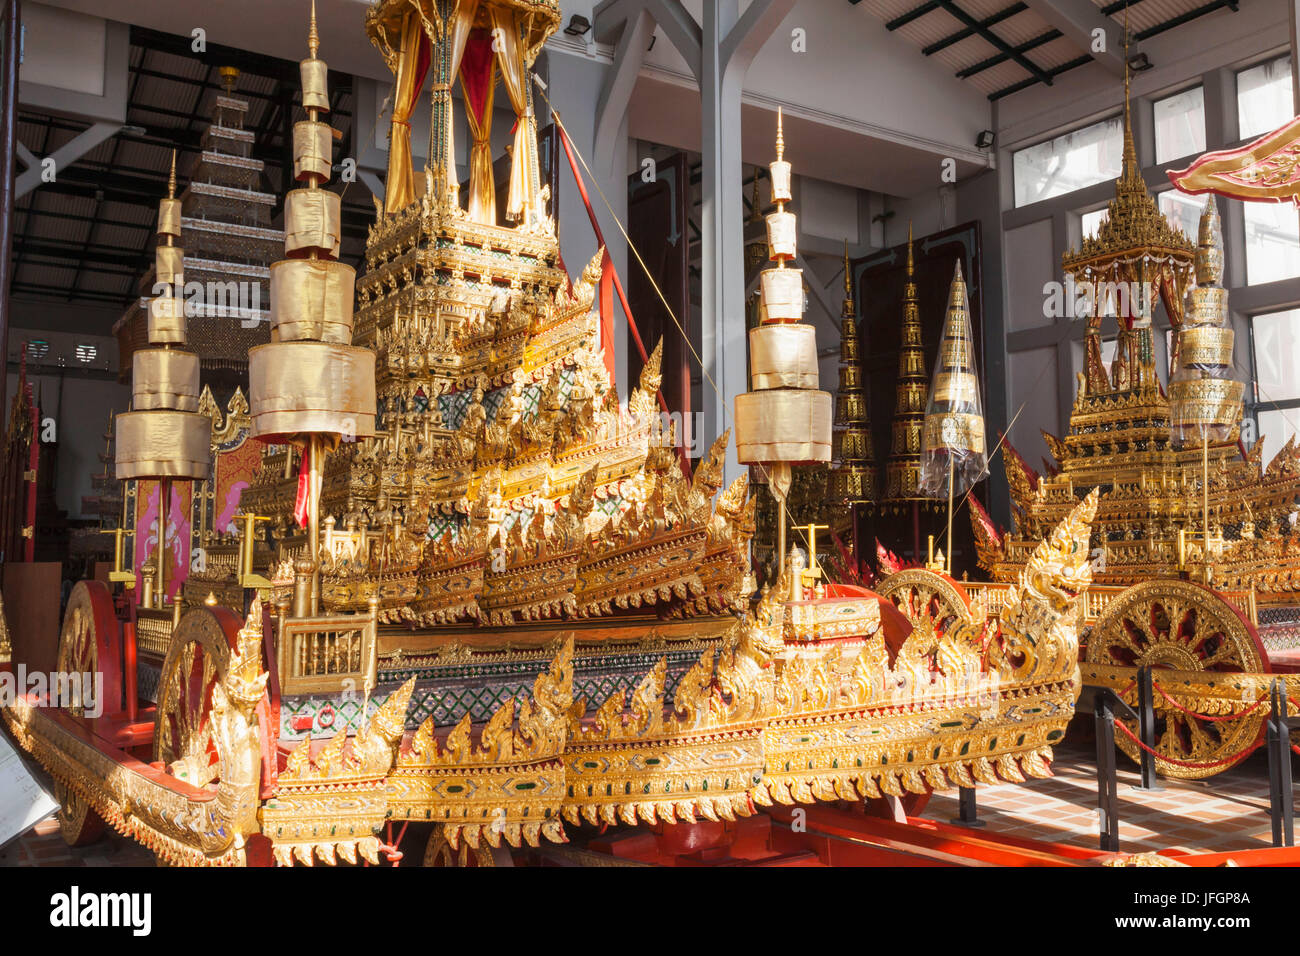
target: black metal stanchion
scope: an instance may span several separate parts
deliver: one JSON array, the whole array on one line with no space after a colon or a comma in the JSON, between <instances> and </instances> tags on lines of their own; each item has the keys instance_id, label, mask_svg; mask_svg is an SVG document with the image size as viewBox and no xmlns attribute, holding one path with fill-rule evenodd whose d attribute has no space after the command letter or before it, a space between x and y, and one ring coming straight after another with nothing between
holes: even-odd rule
<instances>
[{"instance_id":1,"label":"black metal stanchion","mask_svg":"<svg viewBox=\"0 0 1300 956\"><path fill-rule=\"evenodd\" d=\"M1155 728L1153 675L1150 667L1140 667L1137 676L1139 738L1144 746L1139 748L1141 775L1141 789L1158 790L1163 789L1158 780L1156 772L1154 749Z\"/></svg>"},{"instance_id":2,"label":"black metal stanchion","mask_svg":"<svg viewBox=\"0 0 1300 956\"><path fill-rule=\"evenodd\" d=\"M1270 711L1267 722L1267 746L1269 758L1270 809L1273 846L1294 846L1294 802L1290 739L1291 720L1287 715L1287 698L1282 683L1274 679L1270 688Z\"/></svg>"},{"instance_id":3,"label":"black metal stanchion","mask_svg":"<svg viewBox=\"0 0 1300 956\"><path fill-rule=\"evenodd\" d=\"M971 828L978 828L986 825L985 821L978 819L978 812L976 792L975 787L959 787L959 815L950 822L955 824Z\"/></svg>"},{"instance_id":4,"label":"black metal stanchion","mask_svg":"<svg viewBox=\"0 0 1300 956\"><path fill-rule=\"evenodd\" d=\"M1114 732L1115 709L1113 704L1118 700L1109 689L1102 689L1096 698L1095 706L1099 826L1099 848L1104 851L1119 852L1118 805Z\"/></svg>"}]
</instances>

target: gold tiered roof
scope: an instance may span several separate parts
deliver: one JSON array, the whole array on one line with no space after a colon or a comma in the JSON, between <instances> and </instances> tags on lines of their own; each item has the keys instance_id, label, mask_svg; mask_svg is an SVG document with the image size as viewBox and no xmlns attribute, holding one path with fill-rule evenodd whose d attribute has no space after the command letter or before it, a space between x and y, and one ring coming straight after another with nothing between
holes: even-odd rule
<instances>
[{"instance_id":1,"label":"gold tiered roof","mask_svg":"<svg viewBox=\"0 0 1300 956\"><path fill-rule=\"evenodd\" d=\"M1179 263L1191 263L1192 243L1180 230L1172 226L1147 188L1137 157L1131 123L1129 83L1126 67L1121 174L1115 184L1115 199L1108 204L1108 215L1099 227L1096 237L1084 237L1078 252L1072 249L1062 257L1064 272L1079 276L1088 272L1101 273L1118 260L1123 261L1135 255L1164 258Z\"/></svg>"},{"instance_id":2,"label":"gold tiered roof","mask_svg":"<svg viewBox=\"0 0 1300 956\"><path fill-rule=\"evenodd\" d=\"M375 597L381 620L432 626L605 616L640 610L662 614L712 614L743 603L752 517L743 478L717 500L726 435L707 454L692 476L684 476L655 406L660 354L656 349L626 407L620 407L605 364L594 294L600 271L600 251L571 288L559 263L553 220L535 203L509 224L475 221L445 169L445 143L438 143L420 195L393 211L382 205L367 240L365 273L357 282L356 343L373 356L377 411L374 436L340 446L325 463L322 487L322 603L330 611L361 610ZM293 448L276 447L268 455L245 499L250 509L273 517L277 553L266 556L277 584L285 587L305 543L291 518L296 487ZM441 4L419 6L437 84L456 79L442 75L456 22ZM384 18L415 13L410 4L382 3L371 10L372 38L385 38ZM517 6L482 0L478 16L514 11ZM536 160L515 150L514 160L529 170ZM398 50L389 63L399 73L408 67ZM550 23L545 16L533 20L531 30ZM535 153L534 139L515 141ZM404 147L395 130L394 150Z\"/></svg>"}]
</instances>

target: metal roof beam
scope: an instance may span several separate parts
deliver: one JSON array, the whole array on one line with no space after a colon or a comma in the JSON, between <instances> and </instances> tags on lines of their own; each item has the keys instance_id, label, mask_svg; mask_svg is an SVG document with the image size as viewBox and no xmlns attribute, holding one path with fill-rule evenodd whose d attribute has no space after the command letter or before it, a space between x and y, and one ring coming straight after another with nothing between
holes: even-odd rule
<instances>
[{"instance_id":1,"label":"metal roof beam","mask_svg":"<svg viewBox=\"0 0 1300 956\"><path fill-rule=\"evenodd\" d=\"M886 29L892 32L932 12L941 6L940 0L928 0L919 6L885 23Z\"/></svg>"},{"instance_id":2,"label":"metal roof beam","mask_svg":"<svg viewBox=\"0 0 1300 956\"><path fill-rule=\"evenodd\" d=\"M994 66L998 65L1013 57L1013 53L1000 53L976 63L960 71L956 74L959 78L966 79ZM1043 45L1062 36L1058 30L1051 30L1014 47L1015 53L1023 53Z\"/></svg>"},{"instance_id":3,"label":"metal roof beam","mask_svg":"<svg viewBox=\"0 0 1300 956\"><path fill-rule=\"evenodd\" d=\"M952 45L975 35L981 27L986 28L1008 19L1028 9L1026 2L1018 2L979 21L978 27L968 26L923 48L923 55L930 56Z\"/></svg>"},{"instance_id":4,"label":"metal roof beam","mask_svg":"<svg viewBox=\"0 0 1300 956\"><path fill-rule=\"evenodd\" d=\"M1239 11L1239 0L1213 0L1201 6L1134 34L1136 40L1143 40L1179 26L1212 12L1225 8L1235 13Z\"/></svg>"},{"instance_id":5,"label":"metal roof beam","mask_svg":"<svg viewBox=\"0 0 1300 956\"><path fill-rule=\"evenodd\" d=\"M951 0L936 0L942 8L967 26L975 28L977 34L997 49L1015 62L1042 83L1052 85L1052 75L1033 62L988 28L980 27L977 20Z\"/></svg>"},{"instance_id":6,"label":"metal roof beam","mask_svg":"<svg viewBox=\"0 0 1300 956\"><path fill-rule=\"evenodd\" d=\"M61 175L75 163L117 132L122 128L120 124L103 122L96 122L45 159L53 159L56 175ZM41 184L43 169L41 165L24 171L16 180L15 199L20 198Z\"/></svg>"},{"instance_id":7,"label":"metal roof beam","mask_svg":"<svg viewBox=\"0 0 1300 956\"><path fill-rule=\"evenodd\" d=\"M1091 0L1025 0L1031 9L1113 74L1122 76L1124 69L1124 43L1123 28L1111 18L1101 13ZM1104 34L1105 42L1101 52L1096 52L1094 37L1098 29Z\"/></svg>"},{"instance_id":8,"label":"metal roof beam","mask_svg":"<svg viewBox=\"0 0 1300 956\"><path fill-rule=\"evenodd\" d=\"M1039 81L1031 77L989 95L989 100L994 101L1012 93L1017 92L1026 88L1036 85ZM1053 78L1079 66L1092 62L1092 57L1085 55L1053 68L1050 72Z\"/></svg>"}]
</instances>

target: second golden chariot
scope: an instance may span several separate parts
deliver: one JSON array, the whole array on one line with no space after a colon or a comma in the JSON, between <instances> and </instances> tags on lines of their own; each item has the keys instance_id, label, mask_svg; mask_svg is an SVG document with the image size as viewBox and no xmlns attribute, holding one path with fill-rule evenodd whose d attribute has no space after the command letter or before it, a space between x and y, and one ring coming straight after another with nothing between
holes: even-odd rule
<instances>
[{"instance_id":1,"label":"second golden chariot","mask_svg":"<svg viewBox=\"0 0 1300 956\"><path fill-rule=\"evenodd\" d=\"M2 710L6 726L59 783L63 834L76 844L111 826L175 865L395 863L407 825L427 828L426 864L492 865L507 847L559 845L607 826L660 828L749 817L775 805L890 799L912 810L933 790L1046 775L1080 693L1078 643L1092 572L1088 544L1098 491L1042 515L993 616L965 606L943 623L883 614L875 592L823 580L815 555L787 547L781 513L781 575L757 595L749 563L754 509L745 475L723 488L726 432L688 475L657 412L658 349L625 406L618 402L594 304L601 254L572 283L564 273L540 172L530 65L561 18L556 0L379 0L366 15L366 31L396 76L387 192L368 235L363 276L339 262L340 196L328 189L334 139L314 13L301 78L305 118L293 130L295 188L286 197L285 259L270 267L272 341L249 350L250 390L245 425L265 448L235 536L214 531L205 569L192 573L170 617L161 581L140 616L123 623L104 584L78 584L63 625L60 652L116 678L100 719L22 699ZM765 322L750 334L753 390L735 399L737 449L781 492L793 463L827 460L831 445L831 397L818 389L816 337L803 319L790 183L778 122L763 294ZM197 389L175 300L149 310L165 380L136 373L137 439L119 440L118 475L203 478L208 460L170 464L164 451L177 427L188 450ZM451 87L463 68L495 60L516 116L506 208L499 217L492 182L490 110L472 118L471 173L464 202L455 175ZM425 66L433 72L432 164L412 170L408 120ZM154 693L136 696L137 628L163 626ZM160 218L159 270L178 267L169 199ZM129 465L123 449L150 448L149 469ZM466 47L488 43L493 55L465 57Z\"/></svg>"},{"instance_id":2,"label":"second golden chariot","mask_svg":"<svg viewBox=\"0 0 1300 956\"><path fill-rule=\"evenodd\" d=\"M1270 462L1262 461L1262 435L1247 453L1241 437L1243 383L1233 379L1233 336L1222 274L1224 261L1220 220L1213 189L1185 187L1186 173L1169 173L1177 186L1209 193L1194 241L1169 224L1142 180L1133 140L1126 77L1122 171L1099 232L1062 258L1067 290L1074 288L1085 324L1084 360L1065 438L1042 433L1054 460L1042 475L1006 442L1002 451L1015 529L1000 530L974 497L968 499L979 564L991 582L958 582L936 570L907 569L881 583L906 613L942 620L963 612L996 613L1028 569L1038 539L1087 499L1096 505L1088 548L1093 584L1082 604L1081 672L1084 683L1110 688L1131 705L1137 704L1139 668L1152 669L1155 769L1165 776L1195 779L1211 776L1239 763L1264 742L1271 691L1278 682L1284 700L1300 696L1300 553L1293 527L1300 500L1300 448L1292 436ZM1161 381L1152 326L1158 299L1171 323L1169 375ZM1109 317L1119 325L1114 360L1103 360L1102 324ZM1134 721L1115 740L1133 760L1141 754Z\"/></svg>"}]
</instances>

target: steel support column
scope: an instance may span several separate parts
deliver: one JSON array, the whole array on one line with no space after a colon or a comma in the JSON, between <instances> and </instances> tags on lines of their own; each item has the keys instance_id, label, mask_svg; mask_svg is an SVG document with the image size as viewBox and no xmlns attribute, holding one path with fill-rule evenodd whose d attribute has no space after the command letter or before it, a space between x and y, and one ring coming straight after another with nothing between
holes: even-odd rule
<instances>
[{"instance_id":1,"label":"steel support column","mask_svg":"<svg viewBox=\"0 0 1300 956\"><path fill-rule=\"evenodd\" d=\"M14 225L17 96L18 92L20 11L19 0L4 0L0 71L0 182L0 409L4 409L6 416L0 424L0 428L7 427L6 377L10 318L10 287L12 279L12 249Z\"/></svg>"},{"instance_id":2,"label":"steel support column","mask_svg":"<svg viewBox=\"0 0 1300 956\"><path fill-rule=\"evenodd\" d=\"M744 78L756 53L794 6L794 0L754 0L740 17L738 0L706 0L703 11L700 86L702 105L702 356L706 371L716 386L703 402L703 435L706 442L731 424L730 406L735 396L748 390L744 282L744 174L741 151L741 98ZM733 440L728 444L724 480L728 483L740 474Z\"/></svg>"}]
</instances>

